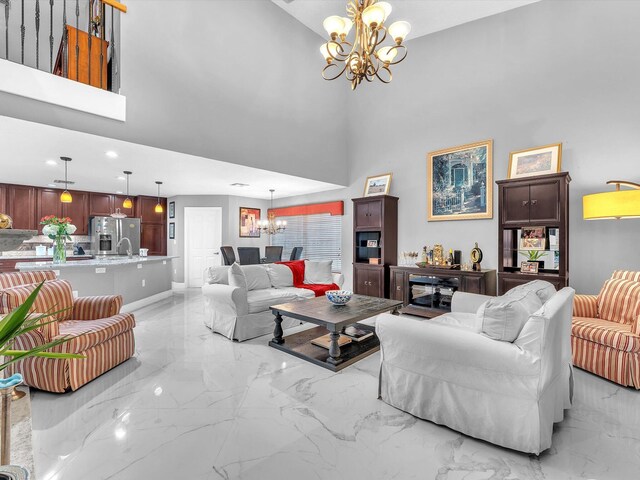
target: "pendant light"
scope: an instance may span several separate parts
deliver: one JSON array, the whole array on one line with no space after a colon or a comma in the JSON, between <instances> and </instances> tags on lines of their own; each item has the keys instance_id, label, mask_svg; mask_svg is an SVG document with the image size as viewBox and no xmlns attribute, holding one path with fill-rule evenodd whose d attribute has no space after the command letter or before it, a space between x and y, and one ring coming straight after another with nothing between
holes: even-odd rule
<instances>
[{"instance_id":1,"label":"pendant light","mask_svg":"<svg viewBox=\"0 0 640 480\"><path fill-rule=\"evenodd\" d=\"M126 209L132 209L133 207L133 203L130 197L129 196L129 176L133 173L130 171L126 171L122 172L126 175L126 198L123 202L122 206Z\"/></svg>"},{"instance_id":2,"label":"pendant light","mask_svg":"<svg viewBox=\"0 0 640 480\"><path fill-rule=\"evenodd\" d=\"M163 208L160 202L160 186L164 182L159 181L156 181L157 187L157 203L154 209L155 213L163 213Z\"/></svg>"},{"instance_id":3,"label":"pendant light","mask_svg":"<svg viewBox=\"0 0 640 480\"><path fill-rule=\"evenodd\" d=\"M72 159L69 157L59 157L64 162L65 170L65 182L64 190L60 196L60 201L63 203L72 203L72 196L67 189L68 183L68 174L67 170L68 164Z\"/></svg>"}]
</instances>

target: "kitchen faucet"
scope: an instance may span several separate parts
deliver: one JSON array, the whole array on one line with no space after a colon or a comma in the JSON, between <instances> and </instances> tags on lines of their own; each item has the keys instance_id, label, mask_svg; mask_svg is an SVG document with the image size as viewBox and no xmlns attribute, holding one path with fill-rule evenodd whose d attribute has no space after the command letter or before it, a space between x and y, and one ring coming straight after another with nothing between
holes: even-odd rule
<instances>
[{"instance_id":1,"label":"kitchen faucet","mask_svg":"<svg viewBox=\"0 0 640 480\"><path fill-rule=\"evenodd\" d=\"M128 244L129 249L125 252L127 252L128 258L132 258L132 245L130 239L126 237L122 237L116 246L116 250L119 254L119 248L122 243L126 240Z\"/></svg>"}]
</instances>

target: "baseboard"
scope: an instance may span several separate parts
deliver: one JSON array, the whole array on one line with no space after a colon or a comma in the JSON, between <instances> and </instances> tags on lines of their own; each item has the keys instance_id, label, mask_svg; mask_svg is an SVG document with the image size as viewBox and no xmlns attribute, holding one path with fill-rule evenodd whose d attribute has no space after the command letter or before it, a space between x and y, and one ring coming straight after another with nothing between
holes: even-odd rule
<instances>
[{"instance_id":1,"label":"baseboard","mask_svg":"<svg viewBox=\"0 0 640 480\"><path fill-rule=\"evenodd\" d=\"M182 282L182 283L171 281L172 290L178 291L185 290L186 288L186 283Z\"/></svg>"},{"instance_id":2,"label":"baseboard","mask_svg":"<svg viewBox=\"0 0 640 480\"><path fill-rule=\"evenodd\" d=\"M168 290L142 299L123 305L121 309L121 313L128 313L133 311L144 307L163 299L170 298L173 294L172 290Z\"/></svg>"}]
</instances>

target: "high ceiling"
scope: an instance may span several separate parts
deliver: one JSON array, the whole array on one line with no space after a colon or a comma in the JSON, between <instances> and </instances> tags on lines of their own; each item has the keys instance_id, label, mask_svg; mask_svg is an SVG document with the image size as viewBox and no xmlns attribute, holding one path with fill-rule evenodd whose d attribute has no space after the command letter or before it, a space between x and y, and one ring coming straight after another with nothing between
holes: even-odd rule
<instances>
[{"instance_id":1,"label":"high ceiling","mask_svg":"<svg viewBox=\"0 0 640 480\"><path fill-rule=\"evenodd\" d=\"M127 170L134 172L130 178L130 194L135 195L156 195L156 180L164 182L161 188L161 196L188 195L233 195L266 199L270 197L269 189L274 188L276 198L336 189L341 187L337 185L199 157L21 120L0 116L2 171L1 182L47 187L55 179L64 179L64 165L59 156L67 156L73 159L69 166L69 180L76 182L68 188L73 189L113 193L122 192L127 188L122 171ZM106 152L116 152L117 158L110 158ZM233 183L249 184L243 187L233 187Z\"/></svg>"},{"instance_id":2,"label":"high ceiling","mask_svg":"<svg viewBox=\"0 0 640 480\"><path fill-rule=\"evenodd\" d=\"M540 0L386 0L394 7L390 17L391 22L398 20L405 20L411 23L412 29L407 41L412 39L516 8L539 1ZM325 39L327 35L322 26L323 19L331 15L346 16L346 10L347 0L271 0L277 5Z\"/></svg>"}]
</instances>

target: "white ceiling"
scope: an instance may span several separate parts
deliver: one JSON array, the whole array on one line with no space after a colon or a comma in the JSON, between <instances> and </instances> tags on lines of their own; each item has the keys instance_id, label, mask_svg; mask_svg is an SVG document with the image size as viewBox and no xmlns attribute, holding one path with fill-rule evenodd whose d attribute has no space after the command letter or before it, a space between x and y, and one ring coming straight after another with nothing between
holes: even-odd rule
<instances>
[{"instance_id":1,"label":"white ceiling","mask_svg":"<svg viewBox=\"0 0 640 480\"><path fill-rule=\"evenodd\" d=\"M391 22L398 20L407 20L412 27L408 40L439 31L539 1L540 0L387 0L392 6L393 10L389 18ZM347 0L271 0L277 5L315 32L324 38L328 36L322 25L323 20L330 15L346 16L346 10Z\"/></svg>"},{"instance_id":2,"label":"white ceiling","mask_svg":"<svg viewBox=\"0 0 640 480\"><path fill-rule=\"evenodd\" d=\"M69 166L69 180L77 182L70 189L116 193L127 189L122 172L128 170L133 172L130 178L130 195L155 195L157 191L155 181L162 181L161 195L166 197L178 195L233 195L267 199L270 195L269 188L275 188L274 198L278 198L343 188L337 185L155 148L31 122L0 116L0 182L40 186L45 187L55 179L64 179L64 165L59 156L67 156L73 159ZM118 158L107 158L106 151L116 151ZM236 182L244 183L250 186L240 188L229 185ZM56 160L55 164L49 165L46 160Z\"/></svg>"}]
</instances>

